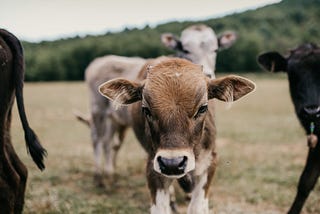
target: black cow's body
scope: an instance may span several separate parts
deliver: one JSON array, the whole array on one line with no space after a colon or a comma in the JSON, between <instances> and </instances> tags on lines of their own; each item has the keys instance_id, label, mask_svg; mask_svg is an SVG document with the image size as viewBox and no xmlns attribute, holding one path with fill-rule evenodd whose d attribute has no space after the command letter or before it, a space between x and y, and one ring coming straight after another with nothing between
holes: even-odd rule
<instances>
[{"instance_id":1,"label":"black cow's body","mask_svg":"<svg viewBox=\"0 0 320 214\"><path fill-rule=\"evenodd\" d=\"M296 114L308 137L309 151L305 167L299 181L297 194L293 204L288 213L292 214L301 212L303 206L310 192L314 187L320 174L320 143L318 143L318 139L320 139L320 49L317 45L308 43L300 46L297 48L291 51L289 57L284 57L276 52L271 52L260 55L258 59L259 63L265 68L273 72L282 71L287 71L291 97L294 105Z\"/></svg>"}]
</instances>

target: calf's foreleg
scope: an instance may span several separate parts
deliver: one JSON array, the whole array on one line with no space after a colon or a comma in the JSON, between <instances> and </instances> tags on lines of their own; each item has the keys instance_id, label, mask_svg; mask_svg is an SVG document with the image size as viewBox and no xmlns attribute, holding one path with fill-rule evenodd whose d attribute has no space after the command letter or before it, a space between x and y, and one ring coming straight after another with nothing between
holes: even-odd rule
<instances>
[{"instance_id":1,"label":"calf's foreleg","mask_svg":"<svg viewBox=\"0 0 320 214\"><path fill-rule=\"evenodd\" d=\"M215 159L213 159L208 169L203 172L200 176L194 176L194 187L191 194L191 199L190 203L188 207L188 214L209 214L209 197L208 199L210 185L215 172L216 165L215 163Z\"/></svg>"},{"instance_id":2,"label":"calf's foreleg","mask_svg":"<svg viewBox=\"0 0 320 214\"><path fill-rule=\"evenodd\" d=\"M170 199L170 188L169 188L172 182L172 180L165 177L159 174L153 170L153 165L151 160L149 160L147 166L147 180L149 189L151 196L152 202L150 212L152 214L171 214Z\"/></svg>"}]
</instances>

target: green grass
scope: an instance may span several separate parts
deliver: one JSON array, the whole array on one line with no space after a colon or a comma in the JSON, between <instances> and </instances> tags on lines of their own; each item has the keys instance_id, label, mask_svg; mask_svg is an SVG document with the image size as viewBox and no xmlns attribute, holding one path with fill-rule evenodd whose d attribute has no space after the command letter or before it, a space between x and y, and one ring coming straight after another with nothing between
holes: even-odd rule
<instances>
[{"instance_id":1,"label":"green grass","mask_svg":"<svg viewBox=\"0 0 320 214\"><path fill-rule=\"evenodd\" d=\"M88 95L85 84L81 82L71 83L29 83L25 85L25 102L30 124L35 129L48 152L45 172L40 172L33 163L25 149L21 126L15 109L12 127L12 135L16 151L29 169L29 176L25 204L24 213L149 213L149 195L144 174L146 155L135 139L133 132L129 131L119 155L117 173L113 180L104 180L107 184L105 189L100 189L94 186L93 181L94 170L92 149L89 129L75 119L72 113L73 109L77 109L83 112L88 112ZM217 142L219 161L217 171L211 188L210 207L217 213L237 214L258 213L284 213L292 203L295 194L297 182L305 162L307 147L305 136L295 116L289 95L287 81L284 75L256 75L248 74L247 76L256 82L257 88L254 93L235 103L229 109L227 104L216 101L216 116L218 133ZM314 214L320 212L320 194L318 184L307 201L303 214ZM177 195L180 209L185 210L188 203L183 200L184 194L179 189Z\"/></svg>"}]
</instances>

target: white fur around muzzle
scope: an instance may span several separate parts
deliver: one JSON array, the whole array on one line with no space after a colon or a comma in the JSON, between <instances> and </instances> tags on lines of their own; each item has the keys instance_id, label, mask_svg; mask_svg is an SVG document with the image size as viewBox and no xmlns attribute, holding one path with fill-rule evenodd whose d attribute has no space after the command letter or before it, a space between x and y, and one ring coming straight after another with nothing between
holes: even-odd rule
<instances>
[{"instance_id":1,"label":"white fur around muzzle","mask_svg":"<svg viewBox=\"0 0 320 214\"><path fill-rule=\"evenodd\" d=\"M167 177L172 178L178 178L182 177L189 172L195 169L195 157L192 151L183 149L179 150L161 149L160 151L159 149L153 161L153 166L155 171ZM159 156L169 159L184 156L188 157L187 158L187 165L185 169L183 174L177 175L167 175L162 173L158 162L157 160Z\"/></svg>"}]
</instances>

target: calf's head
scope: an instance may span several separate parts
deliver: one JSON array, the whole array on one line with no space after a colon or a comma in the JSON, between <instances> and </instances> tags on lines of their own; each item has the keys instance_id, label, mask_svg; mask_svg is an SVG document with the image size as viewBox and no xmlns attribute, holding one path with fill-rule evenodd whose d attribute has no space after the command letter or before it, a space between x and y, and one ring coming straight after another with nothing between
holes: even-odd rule
<instances>
[{"instance_id":1,"label":"calf's head","mask_svg":"<svg viewBox=\"0 0 320 214\"><path fill-rule=\"evenodd\" d=\"M181 33L180 39L169 33L162 34L161 38L162 42L165 46L177 51L177 57L184 58L189 60L194 63L198 64L203 65L203 72L207 75L213 77L215 76L215 69L217 52L222 49L229 47L236 41L237 37L235 33L231 31L224 32L223 34L217 37L214 31L209 27L205 25L202 24L198 25L193 25L187 28Z\"/></svg>"},{"instance_id":2,"label":"calf's head","mask_svg":"<svg viewBox=\"0 0 320 214\"><path fill-rule=\"evenodd\" d=\"M196 65L186 60L173 58L164 61L149 69L146 79L142 82L133 82L123 79L119 79L111 80L101 85L99 90L102 95L120 104L128 104L140 101L135 107L141 108L141 120L144 120L146 125L145 132L147 143L151 143L152 151L150 155L153 161L153 166L154 170L168 177L180 177L195 169L195 162L198 158L200 149L211 149L204 146L202 141L205 125L207 120L213 120L212 114L208 100L215 98L224 101L234 101L252 91L255 87L254 83L244 78L237 76L228 76L223 78L211 79L204 75L202 70L202 66Z\"/></svg>"},{"instance_id":3,"label":"calf's head","mask_svg":"<svg viewBox=\"0 0 320 214\"><path fill-rule=\"evenodd\" d=\"M314 124L315 126L314 132L320 133L320 48L314 44L307 43L300 46L293 50L291 50L289 55L285 57L276 52L270 52L262 54L258 58L258 62L266 69L273 72L277 72L282 71L287 72L289 83L291 97L294 104L296 113L301 123L309 135L311 131L310 124Z\"/></svg>"}]
</instances>

